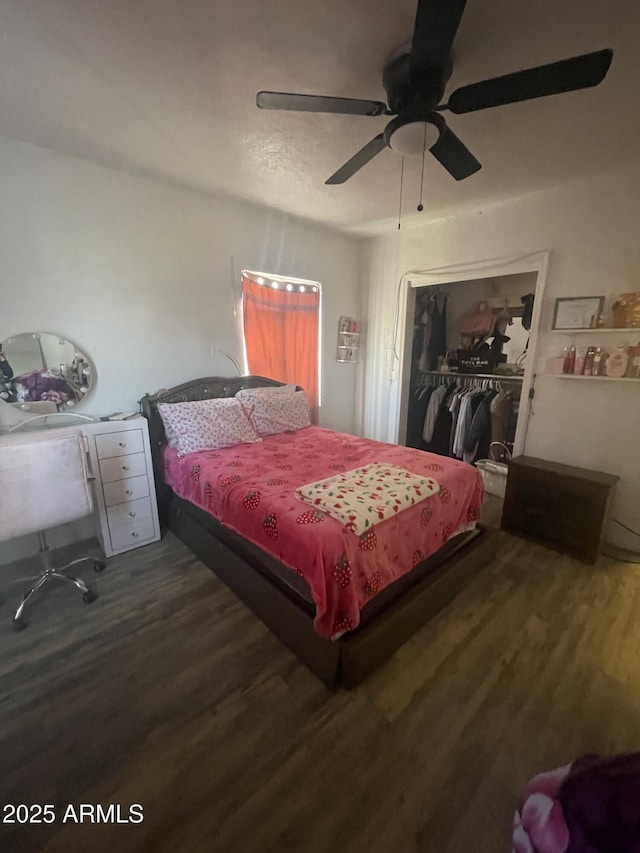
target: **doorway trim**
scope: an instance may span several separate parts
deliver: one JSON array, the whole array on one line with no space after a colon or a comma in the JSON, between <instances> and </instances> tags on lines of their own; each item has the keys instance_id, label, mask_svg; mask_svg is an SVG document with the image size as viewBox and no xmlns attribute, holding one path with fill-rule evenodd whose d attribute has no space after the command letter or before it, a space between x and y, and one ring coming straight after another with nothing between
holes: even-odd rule
<instances>
[{"instance_id":1,"label":"doorway trim","mask_svg":"<svg viewBox=\"0 0 640 853\"><path fill-rule=\"evenodd\" d=\"M540 321L546 286L550 254L549 249L521 256L489 259L429 269L408 270L402 274L399 305L404 307L405 322L399 324L400 338L398 342L399 382L395 384L395 400L390 401L396 412L394 429L395 433L394 441L398 443L402 429L406 424L406 408L403 404L403 396L407 396L411 367L411 336L406 335L410 290L418 287L433 286L484 278L492 278L521 273L537 273L537 279L528 350L522 387L521 405L514 442L514 456L524 454L525 450L529 419L531 415L531 403L538 349Z\"/></svg>"}]
</instances>

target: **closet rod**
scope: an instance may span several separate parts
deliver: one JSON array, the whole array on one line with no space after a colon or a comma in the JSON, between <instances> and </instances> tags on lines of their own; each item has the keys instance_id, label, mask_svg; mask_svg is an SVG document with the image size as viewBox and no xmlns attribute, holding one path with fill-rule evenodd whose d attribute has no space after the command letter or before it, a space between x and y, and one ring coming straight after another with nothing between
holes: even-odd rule
<instances>
[{"instance_id":1,"label":"closet rod","mask_svg":"<svg viewBox=\"0 0 640 853\"><path fill-rule=\"evenodd\" d=\"M510 382L522 383L524 377L516 375L500 374L463 373L454 371L446 372L434 370L435 371L419 371L420 375L425 376L431 376L454 379L458 378L489 379Z\"/></svg>"}]
</instances>

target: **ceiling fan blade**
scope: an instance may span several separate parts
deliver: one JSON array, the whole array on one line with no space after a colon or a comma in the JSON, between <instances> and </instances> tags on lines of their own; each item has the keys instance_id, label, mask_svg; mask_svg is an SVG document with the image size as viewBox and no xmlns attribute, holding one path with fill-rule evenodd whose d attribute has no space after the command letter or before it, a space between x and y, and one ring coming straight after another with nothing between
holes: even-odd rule
<instances>
[{"instance_id":1,"label":"ceiling fan blade","mask_svg":"<svg viewBox=\"0 0 640 853\"><path fill-rule=\"evenodd\" d=\"M375 116L387 113L387 108L385 104L377 101L334 97L261 91L257 95L256 102L258 107L263 109L301 111L368 116Z\"/></svg>"},{"instance_id":2,"label":"ceiling fan blade","mask_svg":"<svg viewBox=\"0 0 640 853\"><path fill-rule=\"evenodd\" d=\"M479 170L482 166L452 130L445 125L438 140L429 150L447 171L457 180L465 179Z\"/></svg>"},{"instance_id":3,"label":"ceiling fan blade","mask_svg":"<svg viewBox=\"0 0 640 853\"><path fill-rule=\"evenodd\" d=\"M379 134L369 142L327 180L325 184L329 185L342 184L351 177L384 149L387 145L384 134Z\"/></svg>"},{"instance_id":4,"label":"ceiling fan blade","mask_svg":"<svg viewBox=\"0 0 640 853\"><path fill-rule=\"evenodd\" d=\"M613 52L610 48L541 66L513 73L459 88L450 97L447 107L453 113L460 114L501 105L597 86L605 78L612 60Z\"/></svg>"},{"instance_id":5,"label":"ceiling fan blade","mask_svg":"<svg viewBox=\"0 0 640 853\"><path fill-rule=\"evenodd\" d=\"M466 4L466 0L418 0L418 4L412 42L410 65L414 75L428 69L444 69L449 59L453 42Z\"/></svg>"}]
</instances>

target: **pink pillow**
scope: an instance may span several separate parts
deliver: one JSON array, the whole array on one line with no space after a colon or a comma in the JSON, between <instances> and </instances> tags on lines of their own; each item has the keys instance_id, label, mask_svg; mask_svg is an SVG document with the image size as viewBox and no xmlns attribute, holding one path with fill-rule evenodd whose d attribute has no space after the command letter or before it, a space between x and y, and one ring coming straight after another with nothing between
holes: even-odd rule
<instances>
[{"instance_id":1,"label":"pink pillow","mask_svg":"<svg viewBox=\"0 0 640 853\"><path fill-rule=\"evenodd\" d=\"M280 393L270 394L263 393L267 389L248 389L238 392L236 396L240 401L245 412L259 436L264 437L284 431L295 431L310 426L310 419L306 395L303 390L292 393L282 393L282 387Z\"/></svg>"},{"instance_id":2,"label":"pink pillow","mask_svg":"<svg viewBox=\"0 0 640 853\"><path fill-rule=\"evenodd\" d=\"M176 447L180 456L199 451L222 448L245 443L253 443L261 440L250 423L239 402L234 398L216 398L198 401L158 405L158 410L162 419L170 446Z\"/></svg>"}]
</instances>

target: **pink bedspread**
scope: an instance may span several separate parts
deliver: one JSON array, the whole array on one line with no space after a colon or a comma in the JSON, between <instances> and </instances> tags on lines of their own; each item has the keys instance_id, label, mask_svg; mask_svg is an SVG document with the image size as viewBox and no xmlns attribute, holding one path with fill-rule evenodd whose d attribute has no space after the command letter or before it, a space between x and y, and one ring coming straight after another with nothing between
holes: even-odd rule
<instances>
[{"instance_id":1,"label":"pink bedspread","mask_svg":"<svg viewBox=\"0 0 640 853\"><path fill-rule=\"evenodd\" d=\"M178 457L176 449L165 449L165 478L176 494L213 514L223 524L241 534L306 579L316 605L315 630L322 636L335 638L359 625L361 609L374 595L437 550L454 534L474 525L479 517L484 488L477 469L464 463L414 449L372 441L312 426L296 432L275 434L258 443ZM293 495L296 487L373 462L387 462L419 475L433 476L442 487L439 493L372 527L360 538L335 519L310 507Z\"/></svg>"}]
</instances>

